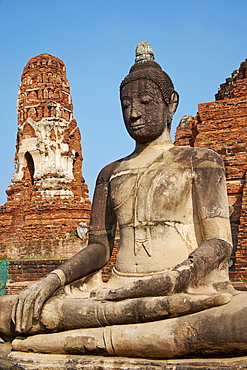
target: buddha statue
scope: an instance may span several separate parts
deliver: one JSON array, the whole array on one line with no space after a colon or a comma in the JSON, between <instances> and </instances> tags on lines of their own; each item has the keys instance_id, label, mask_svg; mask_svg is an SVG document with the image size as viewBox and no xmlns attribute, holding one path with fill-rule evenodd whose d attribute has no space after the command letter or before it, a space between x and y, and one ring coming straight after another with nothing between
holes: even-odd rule
<instances>
[{"instance_id":1,"label":"buddha statue","mask_svg":"<svg viewBox=\"0 0 247 370\"><path fill-rule=\"evenodd\" d=\"M153 52L147 41L137 45L135 63L121 84L120 95L124 121L127 131L136 143L133 153L104 167L98 176L92 206L88 246L43 278L30 285L17 296L0 297L0 336L11 341L15 350L51 353L108 354L115 355L170 358L180 356L240 353L247 350L247 335L244 330L247 295L241 292L236 292L229 282L228 265L232 250L225 177L222 159L212 150L173 146L170 136L171 121L177 107L179 98L170 78L154 60ZM114 243L116 223L120 231L120 247L110 280L106 284L101 281L101 269L109 260Z\"/></svg>"}]
</instances>

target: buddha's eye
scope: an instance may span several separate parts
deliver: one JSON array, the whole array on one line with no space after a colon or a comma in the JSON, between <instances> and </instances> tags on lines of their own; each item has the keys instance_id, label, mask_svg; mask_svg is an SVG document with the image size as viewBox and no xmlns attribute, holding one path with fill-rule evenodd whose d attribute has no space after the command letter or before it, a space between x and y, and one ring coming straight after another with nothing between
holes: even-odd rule
<instances>
[{"instance_id":1,"label":"buddha's eye","mask_svg":"<svg viewBox=\"0 0 247 370\"><path fill-rule=\"evenodd\" d=\"M150 103L153 99L150 95L143 95L142 97L141 95L140 101L142 104L146 104Z\"/></svg>"},{"instance_id":2,"label":"buddha's eye","mask_svg":"<svg viewBox=\"0 0 247 370\"><path fill-rule=\"evenodd\" d=\"M128 99L124 99L122 102L122 107L125 109L129 107L130 105L130 101Z\"/></svg>"}]
</instances>

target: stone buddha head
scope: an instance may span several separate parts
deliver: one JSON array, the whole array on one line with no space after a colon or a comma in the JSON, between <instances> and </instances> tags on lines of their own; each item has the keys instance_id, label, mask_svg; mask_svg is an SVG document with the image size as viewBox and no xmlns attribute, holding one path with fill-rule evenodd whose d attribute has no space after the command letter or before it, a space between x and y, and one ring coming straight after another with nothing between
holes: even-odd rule
<instances>
[{"instance_id":1,"label":"stone buddha head","mask_svg":"<svg viewBox=\"0 0 247 370\"><path fill-rule=\"evenodd\" d=\"M129 73L122 82L120 88L120 96L124 121L128 132L133 139L137 142L143 143L152 141L161 135L164 130L170 130L172 119L177 107L179 98L177 92L175 92L173 84L169 76L161 68L159 64L154 61L154 55L151 47L148 42L142 42L137 45L135 63L131 68Z\"/></svg>"}]
</instances>

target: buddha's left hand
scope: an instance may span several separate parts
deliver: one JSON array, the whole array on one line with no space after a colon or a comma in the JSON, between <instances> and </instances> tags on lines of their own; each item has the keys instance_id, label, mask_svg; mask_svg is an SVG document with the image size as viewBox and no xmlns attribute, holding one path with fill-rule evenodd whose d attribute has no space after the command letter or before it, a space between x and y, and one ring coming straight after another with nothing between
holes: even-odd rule
<instances>
[{"instance_id":1,"label":"buddha's left hand","mask_svg":"<svg viewBox=\"0 0 247 370\"><path fill-rule=\"evenodd\" d=\"M167 273L139 278L134 281L132 281L128 284L124 285L120 287L108 288L104 288L96 289L92 291L90 297L102 300L121 300L129 298L148 297L166 296L172 294L177 281L176 278L177 272L170 272Z\"/></svg>"}]
</instances>

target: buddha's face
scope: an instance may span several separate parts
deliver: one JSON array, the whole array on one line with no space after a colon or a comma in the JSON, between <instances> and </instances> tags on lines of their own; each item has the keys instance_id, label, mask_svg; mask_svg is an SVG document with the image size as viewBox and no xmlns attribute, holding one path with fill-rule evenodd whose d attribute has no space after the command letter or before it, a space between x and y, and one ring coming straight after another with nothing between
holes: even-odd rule
<instances>
[{"instance_id":1,"label":"buddha's face","mask_svg":"<svg viewBox=\"0 0 247 370\"><path fill-rule=\"evenodd\" d=\"M133 139L137 142L143 143L151 141L159 137L167 126L167 121L168 107L164 100L161 92L157 85L153 81L146 79L140 79L126 84L121 90L121 101L124 121L128 132Z\"/></svg>"}]
</instances>

